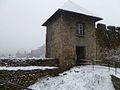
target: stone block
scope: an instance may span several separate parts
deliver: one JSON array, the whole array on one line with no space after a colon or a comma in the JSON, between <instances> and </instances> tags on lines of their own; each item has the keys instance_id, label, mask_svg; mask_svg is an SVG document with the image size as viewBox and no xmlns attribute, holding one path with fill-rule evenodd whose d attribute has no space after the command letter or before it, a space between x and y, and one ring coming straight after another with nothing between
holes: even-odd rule
<instances>
[{"instance_id":1,"label":"stone block","mask_svg":"<svg viewBox=\"0 0 120 90\"><path fill-rule=\"evenodd\" d=\"M116 27L116 30L120 32L120 27Z\"/></svg>"},{"instance_id":2,"label":"stone block","mask_svg":"<svg viewBox=\"0 0 120 90\"><path fill-rule=\"evenodd\" d=\"M98 29L101 29L106 30L106 25L104 24L98 23L97 26Z\"/></svg>"},{"instance_id":3,"label":"stone block","mask_svg":"<svg viewBox=\"0 0 120 90\"><path fill-rule=\"evenodd\" d=\"M115 32L116 28L115 26L107 26L107 29L113 32Z\"/></svg>"}]
</instances>

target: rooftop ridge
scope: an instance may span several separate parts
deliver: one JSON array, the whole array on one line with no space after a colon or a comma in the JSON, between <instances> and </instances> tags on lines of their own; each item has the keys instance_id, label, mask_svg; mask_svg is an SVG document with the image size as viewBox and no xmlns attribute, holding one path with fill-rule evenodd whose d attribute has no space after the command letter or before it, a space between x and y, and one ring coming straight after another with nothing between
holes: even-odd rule
<instances>
[{"instance_id":1,"label":"rooftop ridge","mask_svg":"<svg viewBox=\"0 0 120 90\"><path fill-rule=\"evenodd\" d=\"M70 0L66 2L65 2L62 7L58 8L60 9L74 12L78 13L92 16L96 16L97 15L88 10L82 7L81 7L77 4Z\"/></svg>"}]
</instances>

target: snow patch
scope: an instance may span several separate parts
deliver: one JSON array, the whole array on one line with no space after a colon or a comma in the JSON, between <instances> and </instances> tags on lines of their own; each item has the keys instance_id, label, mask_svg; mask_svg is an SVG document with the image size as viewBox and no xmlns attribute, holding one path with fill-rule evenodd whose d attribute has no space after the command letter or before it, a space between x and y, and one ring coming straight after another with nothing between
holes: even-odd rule
<instances>
[{"instance_id":1,"label":"snow patch","mask_svg":"<svg viewBox=\"0 0 120 90\"><path fill-rule=\"evenodd\" d=\"M31 88L35 90L115 90L112 83L111 79L111 75L114 74L113 68L110 69L112 69L109 73L108 67L100 66L95 66L95 69L93 70L91 65L89 65L87 66L75 67L70 70L63 73L56 77L48 77L40 79L35 84L30 86L29 88ZM120 73L120 69L118 69L119 71ZM120 79L120 76L119 77Z\"/></svg>"},{"instance_id":2,"label":"snow patch","mask_svg":"<svg viewBox=\"0 0 120 90\"><path fill-rule=\"evenodd\" d=\"M20 70L34 70L39 69L40 70L53 69L58 68L56 67L43 66L32 66L20 67L10 67L0 66L0 70L10 70L8 71L13 70L15 71Z\"/></svg>"}]
</instances>

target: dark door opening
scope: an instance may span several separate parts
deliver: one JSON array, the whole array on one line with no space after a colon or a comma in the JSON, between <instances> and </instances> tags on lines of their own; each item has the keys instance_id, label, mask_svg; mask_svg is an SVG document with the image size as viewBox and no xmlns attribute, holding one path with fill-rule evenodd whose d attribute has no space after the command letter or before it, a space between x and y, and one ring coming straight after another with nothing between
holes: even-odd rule
<instances>
[{"instance_id":1,"label":"dark door opening","mask_svg":"<svg viewBox=\"0 0 120 90\"><path fill-rule=\"evenodd\" d=\"M84 58L85 60L85 47L76 47L76 56L77 54L76 58L77 56L76 64L78 65L84 63L85 62Z\"/></svg>"}]
</instances>

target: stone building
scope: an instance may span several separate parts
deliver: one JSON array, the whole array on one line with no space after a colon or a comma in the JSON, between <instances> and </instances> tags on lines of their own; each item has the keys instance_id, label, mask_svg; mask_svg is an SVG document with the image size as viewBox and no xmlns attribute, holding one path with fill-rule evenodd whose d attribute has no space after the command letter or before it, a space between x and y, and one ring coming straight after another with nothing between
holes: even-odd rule
<instances>
[{"instance_id":1,"label":"stone building","mask_svg":"<svg viewBox=\"0 0 120 90\"><path fill-rule=\"evenodd\" d=\"M60 66L64 68L68 68L81 62L83 62L88 59L89 60L97 59L96 58L96 44L95 27L95 23L100 20L102 20L102 18L98 17L89 11L77 5L70 1L68 1L51 16L51 17L42 25L47 27L46 40L46 57L49 58L58 58L59 60Z\"/></svg>"}]
</instances>

